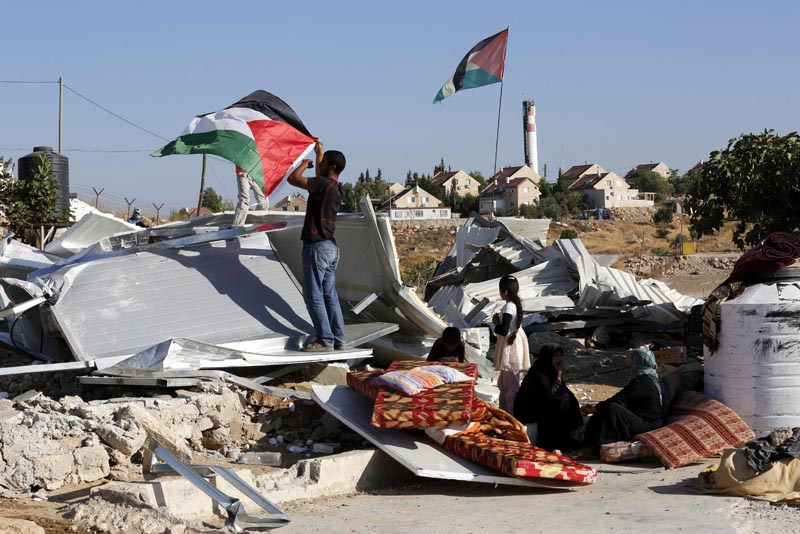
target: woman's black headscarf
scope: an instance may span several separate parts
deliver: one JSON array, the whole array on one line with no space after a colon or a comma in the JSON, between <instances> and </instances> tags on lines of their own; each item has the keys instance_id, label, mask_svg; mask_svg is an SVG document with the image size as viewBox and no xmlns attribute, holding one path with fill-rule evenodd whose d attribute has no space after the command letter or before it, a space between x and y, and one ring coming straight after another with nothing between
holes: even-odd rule
<instances>
[{"instance_id":1,"label":"woman's black headscarf","mask_svg":"<svg viewBox=\"0 0 800 534\"><path fill-rule=\"evenodd\" d=\"M533 364L533 368L547 377L550 382L557 380L557 372L552 363L552 359L556 352L561 352L563 357L563 349L559 346L555 344L544 344L541 348L538 356Z\"/></svg>"}]
</instances>

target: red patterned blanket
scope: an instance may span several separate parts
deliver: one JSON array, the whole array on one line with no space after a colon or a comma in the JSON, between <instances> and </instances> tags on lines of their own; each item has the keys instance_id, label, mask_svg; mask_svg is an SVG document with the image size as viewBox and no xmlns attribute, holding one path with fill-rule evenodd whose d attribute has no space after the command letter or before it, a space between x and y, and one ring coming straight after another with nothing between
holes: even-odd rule
<instances>
[{"instance_id":1,"label":"red patterned blanket","mask_svg":"<svg viewBox=\"0 0 800 534\"><path fill-rule=\"evenodd\" d=\"M671 423L661 428L638 435L635 439L643 441L652 448L655 455L667 468L679 467L716 454L729 447L737 447L754 439L755 435L748 425L729 407L698 392L690 391L685 393L674 402L670 412Z\"/></svg>"}]
</instances>

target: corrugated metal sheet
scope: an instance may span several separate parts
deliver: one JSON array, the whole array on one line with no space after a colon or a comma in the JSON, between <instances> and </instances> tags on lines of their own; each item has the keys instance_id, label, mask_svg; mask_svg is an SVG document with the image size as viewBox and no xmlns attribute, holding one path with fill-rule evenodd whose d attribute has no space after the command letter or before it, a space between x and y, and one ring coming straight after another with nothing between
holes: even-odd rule
<instances>
[{"instance_id":1,"label":"corrugated metal sheet","mask_svg":"<svg viewBox=\"0 0 800 534\"><path fill-rule=\"evenodd\" d=\"M703 303L701 300L683 295L673 290L664 291L664 284L640 283L629 273L597 264L579 239L574 240L557 240L556 245L564 254L569 266L577 272L580 278L579 282L580 294L577 305L588 307L607 307L634 308L631 315L638 319L661 323L686 320L692 306Z\"/></svg>"},{"instance_id":2,"label":"corrugated metal sheet","mask_svg":"<svg viewBox=\"0 0 800 534\"><path fill-rule=\"evenodd\" d=\"M146 233L144 229L117 218L109 214L92 212L85 215L58 238L45 247L46 252L63 257L68 257L79 252L87 247L96 243L103 238L112 236L116 234L133 232Z\"/></svg>"},{"instance_id":3,"label":"corrugated metal sheet","mask_svg":"<svg viewBox=\"0 0 800 534\"><path fill-rule=\"evenodd\" d=\"M535 313L574 308L575 304L569 296L577 290L577 284L568 273L566 262L562 259L555 259L515 273L520 286L520 297L524 312ZM486 298L491 302L473 319L472 324L479 324L484 322L501 309L504 302L499 295L499 278L461 286L446 286L439 289L429 302L434 309L454 324L460 324L478 303Z\"/></svg>"},{"instance_id":4,"label":"corrugated metal sheet","mask_svg":"<svg viewBox=\"0 0 800 534\"><path fill-rule=\"evenodd\" d=\"M511 232L521 237L533 242L537 241L543 245L547 245L547 240L549 228L551 221L550 219L528 219L516 217L497 217L496 220L500 221Z\"/></svg>"},{"instance_id":5,"label":"corrugated metal sheet","mask_svg":"<svg viewBox=\"0 0 800 534\"><path fill-rule=\"evenodd\" d=\"M462 226L457 231L456 237L457 269L460 270L467 266L478 251L483 247L490 244L496 240L500 231L500 227L487 228L472 226Z\"/></svg>"},{"instance_id":6,"label":"corrugated metal sheet","mask_svg":"<svg viewBox=\"0 0 800 534\"><path fill-rule=\"evenodd\" d=\"M57 303L52 308L52 312L76 358L83 360L122 355L131 355L168 339L181 337L214 344L274 336L303 336L312 330L301 293L272 250L266 234L261 233L181 248L162 248L70 265L53 272L49 278L62 287Z\"/></svg>"}]
</instances>

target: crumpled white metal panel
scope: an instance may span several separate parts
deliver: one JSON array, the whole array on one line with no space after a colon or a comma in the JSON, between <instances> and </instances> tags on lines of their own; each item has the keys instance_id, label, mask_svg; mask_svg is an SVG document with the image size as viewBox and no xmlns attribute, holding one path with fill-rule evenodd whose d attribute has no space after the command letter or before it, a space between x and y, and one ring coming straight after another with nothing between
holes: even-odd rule
<instances>
[{"instance_id":1,"label":"crumpled white metal panel","mask_svg":"<svg viewBox=\"0 0 800 534\"><path fill-rule=\"evenodd\" d=\"M464 268L481 248L495 241L499 235L500 227L488 228L464 225L457 230L456 237L457 269L460 270Z\"/></svg>"},{"instance_id":2,"label":"crumpled white metal panel","mask_svg":"<svg viewBox=\"0 0 800 534\"><path fill-rule=\"evenodd\" d=\"M117 218L112 215L98 212L92 212L85 215L57 239L46 246L44 251L65 258L75 254L106 237L110 237L120 233L141 232L147 232L142 228Z\"/></svg>"},{"instance_id":3,"label":"crumpled white metal panel","mask_svg":"<svg viewBox=\"0 0 800 534\"><path fill-rule=\"evenodd\" d=\"M569 274L566 262L562 259L554 259L513 274L521 285L519 294L524 312L543 312L556 309L574 308L576 303L568 296L576 291L578 285ZM462 286L447 286L440 289L428 302L437 312L445 316L453 323L464 321L464 317L470 313L475 306L486 297L490 302L475 318L471 324L481 324L502 308L504 302L499 293L499 278Z\"/></svg>"},{"instance_id":4,"label":"crumpled white metal panel","mask_svg":"<svg viewBox=\"0 0 800 534\"><path fill-rule=\"evenodd\" d=\"M573 240L557 240L555 244L564 254L569 266L578 273L580 294L577 305L588 307L635 307L631 316L640 319L660 323L686 320L692 306L704 301L683 295L674 290L664 291L665 285L648 282L646 284L638 282L632 274L597 264L579 239Z\"/></svg>"},{"instance_id":5,"label":"crumpled white metal panel","mask_svg":"<svg viewBox=\"0 0 800 534\"><path fill-rule=\"evenodd\" d=\"M170 338L181 337L214 344L266 337L290 337L306 335L312 328L301 293L271 248L266 233L258 233L230 239L180 248L163 248L104 258L66 266L49 275L49 279L62 288L52 312L75 357L81 360L134 354Z\"/></svg>"}]
</instances>

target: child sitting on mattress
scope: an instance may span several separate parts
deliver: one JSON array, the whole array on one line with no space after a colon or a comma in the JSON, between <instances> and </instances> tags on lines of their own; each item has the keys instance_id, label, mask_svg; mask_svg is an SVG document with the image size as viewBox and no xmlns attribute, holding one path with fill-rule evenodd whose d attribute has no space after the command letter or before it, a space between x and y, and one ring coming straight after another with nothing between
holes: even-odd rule
<instances>
[{"instance_id":1,"label":"child sitting on mattress","mask_svg":"<svg viewBox=\"0 0 800 534\"><path fill-rule=\"evenodd\" d=\"M464 363L465 359L465 345L461 338L459 329L455 327L447 327L443 332L442 336L435 341L427 358L427 362L453 362Z\"/></svg>"}]
</instances>

